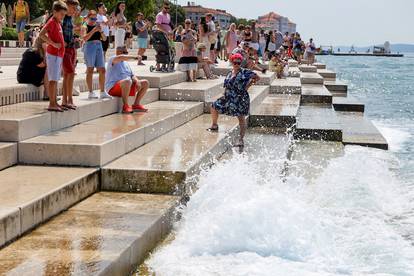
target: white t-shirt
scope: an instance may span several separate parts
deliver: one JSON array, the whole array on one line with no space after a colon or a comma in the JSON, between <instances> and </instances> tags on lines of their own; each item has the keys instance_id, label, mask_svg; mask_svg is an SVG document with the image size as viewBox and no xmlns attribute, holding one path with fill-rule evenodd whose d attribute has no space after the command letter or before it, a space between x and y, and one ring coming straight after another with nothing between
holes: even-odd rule
<instances>
[{"instance_id":1,"label":"white t-shirt","mask_svg":"<svg viewBox=\"0 0 414 276\"><path fill-rule=\"evenodd\" d=\"M215 24L212 20L207 23L209 33L210 32L214 32L216 31Z\"/></svg>"},{"instance_id":2,"label":"white t-shirt","mask_svg":"<svg viewBox=\"0 0 414 276\"><path fill-rule=\"evenodd\" d=\"M307 43L306 47L306 51L309 53L314 53L315 51L315 44L313 43Z\"/></svg>"},{"instance_id":3,"label":"white t-shirt","mask_svg":"<svg viewBox=\"0 0 414 276\"><path fill-rule=\"evenodd\" d=\"M97 21L96 21L98 24L103 23L107 23L104 25L102 24L102 29L105 36L109 36L109 31L108 20L106 16L104 15L98 14L97 17Z\"/></svg>"}]
</instances>

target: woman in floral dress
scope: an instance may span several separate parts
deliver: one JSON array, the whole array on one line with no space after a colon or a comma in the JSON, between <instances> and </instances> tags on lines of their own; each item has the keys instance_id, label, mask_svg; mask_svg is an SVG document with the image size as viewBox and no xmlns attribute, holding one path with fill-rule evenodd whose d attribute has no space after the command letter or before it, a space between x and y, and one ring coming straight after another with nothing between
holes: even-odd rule
<instances>
[{"instance_id":1,"label":"woman in floral dress","mask_svg":"<svg viewBox=\"0 0 414 276\"><path fill-rule=\"evenodd\" d=\"M250 98L248 92L249 87L255 83L260 79L256 73L248 69L242 68L240 66L244 58L239 54L234 54L230 56L230 61L233 66L232 71L228 73L224 82L225 91L224 96L215 101L211 107L212 125L207 131L216 132L219 130L218 121L219 113L237 117L239 121L240 131L239 143L235 146L244 146L244 137L247 126L246 121L246 117L249 113L250 105Z\"/></svg>"}]
</instances>

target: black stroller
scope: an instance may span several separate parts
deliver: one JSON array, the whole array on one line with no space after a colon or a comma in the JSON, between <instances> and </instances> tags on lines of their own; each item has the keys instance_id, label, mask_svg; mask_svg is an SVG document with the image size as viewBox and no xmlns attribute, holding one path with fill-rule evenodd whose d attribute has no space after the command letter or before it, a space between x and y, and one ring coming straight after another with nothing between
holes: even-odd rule
<instances>
[{"instance_id":1,"label":"black stroller","mask_svg":"<svg viewBox=\"0 0 414 276\"><path fill-rule=\"evenodd\" d=\"M151 66L150 69L151 72L155 71L166 72L173 72L175 67L175 50L170 47L168 39L165 33L157 30L152 33L152 44L156 52L156 61L160 66L158 71L156 66Z\"/></svg>"}]
</instances>

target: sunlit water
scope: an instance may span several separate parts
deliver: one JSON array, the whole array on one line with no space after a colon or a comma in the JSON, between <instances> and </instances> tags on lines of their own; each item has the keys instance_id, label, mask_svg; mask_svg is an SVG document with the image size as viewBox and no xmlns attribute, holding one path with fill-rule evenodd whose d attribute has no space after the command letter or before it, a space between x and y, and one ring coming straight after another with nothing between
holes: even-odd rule
<instances>
[{"instance_id":1,"label":"sunlit water","mask_svg":"<svg viewBox=\"0 0 414 276\"><path fill-rule=\"evenodd\" d=\"M292 158L286 158L288 138L249 134L246 152L221 162L209 170L203 172L199 182L199 188L192 196L187 206L182 209L182 220L175 225L175 239L155 252L146 263L159 275L414 275L414 207L413 158L414 117L413 112L414 58L388 59L365 57L324 57L319 59L339 73L339 77L350 84L350 94L360 99L367 104L366 114L376 123L391 145L391 151L385 151L354 146L348 146L343 149L337 145L301 144L294 146Z\"/></svg>"}]
</instances>

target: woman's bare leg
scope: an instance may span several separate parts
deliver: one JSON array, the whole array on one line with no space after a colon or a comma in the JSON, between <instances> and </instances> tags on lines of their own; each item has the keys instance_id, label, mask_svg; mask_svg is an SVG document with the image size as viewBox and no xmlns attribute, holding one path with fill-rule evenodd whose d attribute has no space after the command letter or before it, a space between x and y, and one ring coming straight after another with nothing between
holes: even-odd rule
<instances>
[{"instance_id":1,"label":"woman's bare leg","mask_svg":"<svg viewBox=\"0 0 414 276\"><path fill-rule=\"evenodd\" d=\"M243 145L244 143L244 138L247 127L246 118L245 116L239 116L238 119L239 120L240 134L239 141L240 145Z\"/></svg>"},{"instance_id":2,"label":"woman's bare leg","mask_svg":"<svg viewBox=\"0 0 414 276\"><path fill-rule=\"evenodd\" d=\"M212 106L211 105L210 112L211 110L212 126L210 127L215 128L219 127L218 126L218 122L219 114L217 110Z\"/></svg>"}]
</instances>

